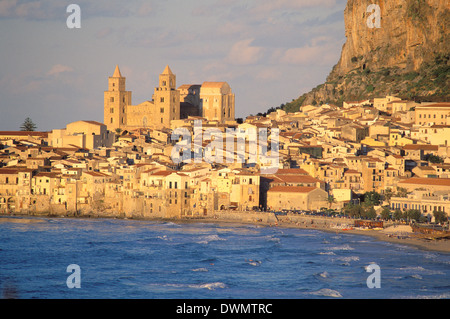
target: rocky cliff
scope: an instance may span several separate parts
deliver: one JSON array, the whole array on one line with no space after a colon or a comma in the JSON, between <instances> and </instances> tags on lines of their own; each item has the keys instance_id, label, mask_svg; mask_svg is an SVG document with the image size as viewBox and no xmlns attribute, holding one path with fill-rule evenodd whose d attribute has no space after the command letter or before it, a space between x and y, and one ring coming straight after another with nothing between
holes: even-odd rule
<instances>
[{"instance_id":1,"label":"rocky cliff","mask_svg":"<svg viewBox=\"0 0 450 319\"><path fill-rule=\"evenodd\" d=\"M343 46L340 59L329 75L325 83L317 87L286 106L289 111L297 111L299 105L327 103L341 104L346 100L358 100L391 94L409 99L450 101L450 43L448 26L450 25L450 0L348 0L344 15L345 22L346 42ZM370 27L366 21L376 22L375 10L367 12L369 4L378 4L380 14L379 25Z\"/></svg>"}]
</instances>

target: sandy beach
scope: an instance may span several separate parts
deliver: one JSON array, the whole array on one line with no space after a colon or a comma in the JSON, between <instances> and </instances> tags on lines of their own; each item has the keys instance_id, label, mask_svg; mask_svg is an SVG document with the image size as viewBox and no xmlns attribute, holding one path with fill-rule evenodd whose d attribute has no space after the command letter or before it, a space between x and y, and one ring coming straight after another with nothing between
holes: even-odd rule
<instances>
[{"instance_id":1,"label":"sandy beach","mask_svg":"<svg viewBox=\"0 0 450 319\"><path fill-rule=\"evenodd\" d=\"M369 236L381 241L404 245L412 246L424 250L437 251L445 253L450 253L450 239L444 239L435 240L425 239L421 236L413 233L410 225L396 225L388 222L383 229L360 229L352 227L355 220L344 218L336 218L312 216L282 216L275 222L248 220L238 220L214 218L171 219L167 220L163 219L137 218L137 220L146 220L169 221L176 223L214 223L232 225L246 225L250 224L265 227L291 228L306 229L313 229L322 231ZM38 217L7 215L9 216L0 216L0 223L7 223L5 222L28 224L44 222L44 220ZM74 217L77 218L87 218L85 217ZM60 217L50 217L53 218L62 218ZM73 217L64 217L67 218L75 218Z\"/></svg>"}]
</instances>

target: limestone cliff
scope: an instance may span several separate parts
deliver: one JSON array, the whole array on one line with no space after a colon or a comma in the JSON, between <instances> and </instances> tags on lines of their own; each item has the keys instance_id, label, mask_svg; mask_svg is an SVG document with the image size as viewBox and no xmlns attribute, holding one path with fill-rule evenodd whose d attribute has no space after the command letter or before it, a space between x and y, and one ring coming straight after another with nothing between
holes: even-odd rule
<instances>
[{"instance_id":1,"label":"limestone cliff","mask_svg":"<svg viewBox=\"0 0 450 319\"><path fill-rule=\"evenodd\" d=\"M391 94L410 99L450 100L449 74L450 70L450 43L448 26L450 25L450 0L348 0L344 13L346 38L339 62L335 65L324 84L320 85L286 106L289 111L293 111L300 105L320 103L331 103L340 104L345 100L358 100ZM366 12L369 4L378 4L380 11L380 27L369 28L367 21L372 12Z\"/></svg>"}]
</instances>

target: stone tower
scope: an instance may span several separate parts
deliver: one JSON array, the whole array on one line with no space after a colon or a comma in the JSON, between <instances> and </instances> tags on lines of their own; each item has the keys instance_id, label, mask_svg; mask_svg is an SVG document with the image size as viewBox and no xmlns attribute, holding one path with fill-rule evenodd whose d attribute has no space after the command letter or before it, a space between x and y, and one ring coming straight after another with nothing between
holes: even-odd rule
<instances>
[{"instance_id":1,"label":"stone tower","mask_svg":"<svg viewBox=\"0 0 450 319\"><path fill-rule=\"evenodd\" d=\"M131 91L126 91L126 78L121 75L120 70L118 66L116 66L113 76L108 78L108 91L104 91L104 123L110 131L114 132L118 128L123 129L127 124L127 117L126 115L127 105L131 105Z\"/></svg>"},{"instance_id":2,"label":"stone tower","mask_svg":"<svg viewBox=\"0 0 450 319\"><path fill-rule=\"evenodd\" d=\"M170 121L180 119L180 91L176 89L176 76L172 72L168 65L167 65L163 72L159 75L159 86L154 89L153 100L155 107L154 117L152 121L155 126L160 128L165 127L170 128Z\"/></svg>"}]
</instances>

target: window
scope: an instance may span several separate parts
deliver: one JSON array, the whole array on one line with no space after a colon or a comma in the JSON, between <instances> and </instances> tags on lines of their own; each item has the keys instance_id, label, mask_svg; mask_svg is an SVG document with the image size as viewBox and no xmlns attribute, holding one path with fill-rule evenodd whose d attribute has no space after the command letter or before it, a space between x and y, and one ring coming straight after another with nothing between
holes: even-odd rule
<instances>
[{"instance_id":1,"label":"window","mask_svg":"<svg viewBox=\"0 0 450 319\"><path fill-rule=\"evenodd\" d=\"M174 184L174 188L177 189L177 181L175 181Z\"/></svg>"},{"instance_id":2,"label":"window","mask_svg":"<svg viewBox=\"0 0 450 319\"><path fill-rule=\"evenodd\" d=\"M110 123L113 123L113 118L111 118L110 121Z\"/></svg>"},{"instance_id":3,"label":"window","mask_svg":"<svg viewBox=\"0 0 450 319\"><path fill-rule=\"evenodd\" d=\"M161 103L164 103L164 97L161 97L160 100Z\"/></svg>"},{"instance_id":4,"label":"window","mask_svg":"<svg viewBox=\"0 0 450 319\"><path fill-rule=\"evenodd\" d=\"M160 108L160 113L164 113L164 108Z\"/></svg>"},{"instance_id":5,"label":"window","mask_svg":"<svg viewBox=\"0 0 450 319\"><path fill-rule=\"evenodd\" d=\"M172 187L172 182L170 180L169 185L170 190Z\"/></svg>"},{"instance_id":6,"label":"window","mask_svg":"<svg viewBox=\"0 0 450 319\"><path fill-rule=\"evenodd\" d=\"M110 102L114 102L114 97L111 97L110 100Z\"/></svg>"},{"instance_id":7,"label":"window","mask_svg":"<svg viewBox=\"0 0 450 319\"><path fill-rule=\"evenodd\" d=\"M161 123L163 123L163 118L161 118Z\"/></svg>"},{"instance_id":8,"label":"window","mask_svg":"<svg viewBox=\"0 0 450 319\"><path fill-rule=\"evenodd\" d=\"M110 108L110 112L111 114L114 113L114 108Z\"/></svg>"}]
</instances>

